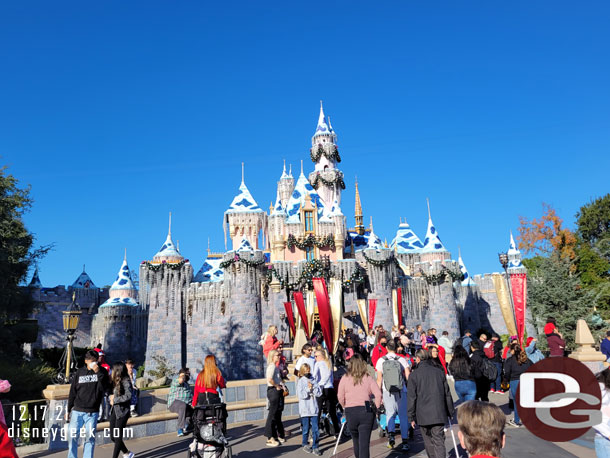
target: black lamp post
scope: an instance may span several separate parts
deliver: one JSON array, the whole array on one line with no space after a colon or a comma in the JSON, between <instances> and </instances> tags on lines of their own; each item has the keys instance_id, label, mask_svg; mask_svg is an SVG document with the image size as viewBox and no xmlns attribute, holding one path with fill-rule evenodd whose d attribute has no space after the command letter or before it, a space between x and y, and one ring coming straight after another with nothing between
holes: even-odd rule
<instances>
[{"instance_id":1,"label":"black lamp post","mask_svg":"<svg viewBox=\"0 0 610 458\"><path fill-rule=\"evenodd\" d=\"M60 367L63 366L63 362L65 359L65 383L69 383L71 366L76 364L76 360L73 347L73 341L75 338L75 333L78 327L78 326L82 312L75 300L75 293L73 293L72 302L62 313L63 323L63 328L67 335L66 340L68 342L60 363Z\"/></svg>"},{"instance_id":2,"label":"black lamp post","mask_svg":"<svg viewBox=\"0 0 610 458\"><path fill-rule=\"evenodd\" d=\"M500 264L501 264L505 272L507 284L508 284L509 297L511 306L511 308L516 328L517 326L517 322L514 303L513 299L512 290L510 279L510 275L508 273L509 258L507 253L503 252L498 254Z\"/></svg>"}]
</instances>

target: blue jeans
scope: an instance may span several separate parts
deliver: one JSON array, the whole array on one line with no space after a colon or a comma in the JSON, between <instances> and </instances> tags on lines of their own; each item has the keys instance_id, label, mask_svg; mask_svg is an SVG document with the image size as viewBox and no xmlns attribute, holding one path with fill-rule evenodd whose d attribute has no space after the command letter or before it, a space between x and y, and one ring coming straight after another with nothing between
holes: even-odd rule
<instances>
[{"instance_id":1,"label":"blue jeans","mask_svg":"<svg viewBox=\"0 0 610 458\"><path fill-rule=\"evenodd\" d=\"M386 411L386 421L388 434L394 435L396 427L395 422L397 414L398 415L402 439L406 442L408 438L409 427L407 397L407 391L404 390L400 393L390 393L383 388L383 401Z\"/></svg>"},{"instance_id":2,"label":"blue jeans","mask_svg":"<svg viewBox=\"0 0 610 458\"><path fill-rule=\"evenodd\" d=\"M602 436L596 432L594 440L596 455L597 458L610 458L610 440Z\"/></svg>"},{"instance_id":3,"label":"blue jeans","mask_svg":"<svg viewBox=\"0 0 610 458\"><path fill-rule=\"evenodd\" d=\"M516 399L516 395L519 383L519 380L511 380L510 383L510 392L514 401L514 422L518 424L522 422L520 422L520 418L518 413L518 409Z\"/></svg>"},{"instance_id":4,"label":"blue jeans","mask_svg":"<svg viewBox=\"0 0 610 458\"><path fill-rule=\"evenodd\" d=\"M93 455L95 443L95 434L98 417L98 413L93 413L81 412L76 410L72 410L70 416L68 443L69 445L68 458L77 458L78 444L79 437L81 436L80 431L81 427L85 427L84 451L83 458L93 458Z\"/></svg>"},{"instance_id":5,"label":"blue jeans","mask_svg":"<svg viewBox=\"0 0 610 458\"><path fill-rule=\"evenodd\" d=\"M491 384L490 388L499 391L503 388L501 388L502 368L502 362L500 362L492 361L497 370L497 375L496 380L492 381Z\"/></svg>"},{"instance_id":6,"label":"blue jeans","mask_svg":"<svg viewBox=\"0 0 610 458\"><path fill-rule=\"evenodd\" d=\"M310 428L311 426L312 437L313 441L312 448L317 449L319 445L318 443L319 439L318 420L317 416L311 417L301 417L302 433L302 446L308 446L308 437Z\"/></svg>"},{"instance_id":7,"label":"blue jeans","mask_svg":"<svg viewBox=\"0 0 610 458\"><path fill-rule=\"evenodd\" d=\"M455 390L458 397L458 402L462 402L475 399L476 391L476 383L472 380L459 380L455 382Z\"/></svg>"}]
</instances>

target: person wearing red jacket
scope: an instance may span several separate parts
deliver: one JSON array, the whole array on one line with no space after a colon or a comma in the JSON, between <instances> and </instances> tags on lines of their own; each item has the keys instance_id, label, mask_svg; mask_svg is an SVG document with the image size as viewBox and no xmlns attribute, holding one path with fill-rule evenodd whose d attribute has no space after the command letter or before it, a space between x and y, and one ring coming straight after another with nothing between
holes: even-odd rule
<instances>
[{"instance_id":1,"label":"person wearing red jacket","mask_svg":"<svg viewBox=\"0 0 610 458\"><path fill-rule=\"evenodd\" d=\"M219 390L226 388L226 383L221 373L216 364L215 356L211 355L207 355L204 361L204 368L199 374L196 380L192 404L193 408L199 405L221 403Z\"/></svg>"},{"instance_id":2,"label":"person wearing red jacket","mask_svg":"<svg viewBox=\"0 0 610 458\"><path fill-rule=\"evenodd\" d=\"M278 333L278 328L274 325L270 325L266 334L267 334L264 340L263 347L263 352L266 359L270 351L273 350L278 350L279 346L283 344L283 340L278 340L276 336Z\"/></svg>"},{"instance_id":3,"label":"person wearing red jacket","mask_svg":"<svg viewBox=\"0 0 610 458\"><path fill-rule=\"evenodd\" d=\"M1 422L0 423L0 458L18 458L15 447L11 438L8 431L7 425Z\"/></svg>"},{"instance_id":4,"label":"person wearing red jacket","mask_svg":"<svg viewBox=\"0 0 610 458\"><path fill-rule=\"evenodd\" d=\"M202 406L212 404L221 404L220 390L226 388L226 383L220 371L217 366L215 357L212 355L207 355L204 361L204 365L203 369L199 374L196 380L192 402L192 407ZM222 422L223 432L226 433L226 422L227 416L226 407L223 407L223 415Z\"/></svg>"},{"instance_id":5,"label":"person wearing red jacket","mask_svg":"<svg viewBox=\"0 0 610 458\"><path fill-rule=\"evenodd\" d=\"M384 356L389 352L386 347L387 343L387 338L385 333L379 335L378 341L378 345L374 348L371 354L371 360L373 367L376 367L379 359Z\"/></svg>"}]
</instances>

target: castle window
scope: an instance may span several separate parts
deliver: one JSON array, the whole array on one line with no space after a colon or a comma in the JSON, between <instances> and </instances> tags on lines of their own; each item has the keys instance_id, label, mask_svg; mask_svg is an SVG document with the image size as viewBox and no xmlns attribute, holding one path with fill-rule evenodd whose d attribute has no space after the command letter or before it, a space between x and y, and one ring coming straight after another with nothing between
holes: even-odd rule
<instances>
[{"instance_id":1,"label":"castle window","mask_svg":"<svg viewBox=\"0 0 610 458\"><path fill-rule=\"evenodd\" d=\"M305 213L304 211L305 223L305 232L313 232L314 230L313 217L313 211L306 211Z\"/></svg>"},{"instance_id":2,"label":"castle window","mask_svg":"<svg viewBox=\"0 0 610 458\"><path fill-rule=\"evenodd\" d=\"M308 261L312 261L314 258L314 248L312 247L306 247L305 250L306 256L306 260Z\"/></svg>"}]
</instances>

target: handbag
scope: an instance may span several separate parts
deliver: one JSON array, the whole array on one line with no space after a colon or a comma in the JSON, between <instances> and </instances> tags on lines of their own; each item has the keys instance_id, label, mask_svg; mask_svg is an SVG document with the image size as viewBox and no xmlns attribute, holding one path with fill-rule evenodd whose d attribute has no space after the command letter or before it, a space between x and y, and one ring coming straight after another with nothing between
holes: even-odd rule
<instances>
[{"instance_id":1,"label":"handbag","mask_svg":"<svg viewBox=\"0 0 610 458\"><path fill-rule=\"evenodd\" d=\"M285 385L283 388L283 396L286 397L290 394L288 389Z\"/></svg>"}]
</instances>

